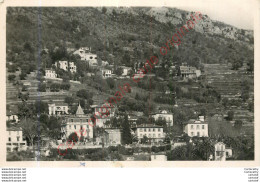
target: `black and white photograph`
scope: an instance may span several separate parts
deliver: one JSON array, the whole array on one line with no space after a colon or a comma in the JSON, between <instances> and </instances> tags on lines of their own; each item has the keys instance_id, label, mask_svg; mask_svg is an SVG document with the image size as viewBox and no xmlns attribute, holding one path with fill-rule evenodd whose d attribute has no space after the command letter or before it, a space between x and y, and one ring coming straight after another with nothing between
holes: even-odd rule
<instances>
[{"instance_id":1,"label":"black and white photograph","mask_svg":"<svg viewBox=\"0 0 260 182\"><path fill-rule=\"evenodd\" d=\"M6 162L31 161L61 161L143 161L151 162L178 161L207 161L211 163L218 161L255 161L254 74L254 19L247 14L234 17L220 9L203 11L192 7L152 6L76 6L72 7L62 6L6 6L6 51L5 70L1 70L5 76L6 104L6 132L1 134L5 142Z\"/></svg>"}]
</instances>

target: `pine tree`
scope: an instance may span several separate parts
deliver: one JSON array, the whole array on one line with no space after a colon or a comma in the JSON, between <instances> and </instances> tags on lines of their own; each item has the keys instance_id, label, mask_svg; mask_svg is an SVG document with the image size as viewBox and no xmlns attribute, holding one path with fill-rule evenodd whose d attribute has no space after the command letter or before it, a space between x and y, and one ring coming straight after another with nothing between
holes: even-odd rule
<instances>
[{"instance_id":1,"label":"pine tree","mask_svg":"<svg viewBox=\"0 0 260 182\"><path fill-rule=\"evenodd\" d=\"M122 138L123 144L131 144L132 142L132 138L130 129L130 125L129 124L127 115L126 114L122 125L123 130L122 134Z\"/></svg>"}]
</instances>

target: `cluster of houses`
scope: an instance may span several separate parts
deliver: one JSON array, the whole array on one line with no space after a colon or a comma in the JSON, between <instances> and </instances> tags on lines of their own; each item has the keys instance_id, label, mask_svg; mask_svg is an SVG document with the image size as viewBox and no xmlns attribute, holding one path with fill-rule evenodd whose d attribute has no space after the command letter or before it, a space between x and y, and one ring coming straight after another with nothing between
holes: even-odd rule
<instances>
[{"instance_id":1,"label":"cluster of houses","mask_svg":"<svg viewBox=\"0 0 260 182\"><path fill-rule=\"evenodd\" d=\"M103 128L103 132L98 135L94 132L93 123L90 119L93 114L85 114L82 108L79 103L77 110L75 114L69 114L69 107L67 104L57 103L49 103L49 115L52 116L61 117L63 121L62 123L61 132L62 134L61 139L67 139L72 133L77 132L82 134L85 147L97 145L102 143L106 146L116 145L121 144L122 138L122 128L113 128L110 126L105 125L106 121L115 116L116 109L110 111L110 114L105 118L99 118L96 120L96 124L99 128ZM163 126L159 126L151 123L149 124L145 124L137 125L136 121L138 117L136 113L135 118L131 115L128 116L131 128L131 133L137 137L139 144L146 135L147 140L151 142L152 145L162 144L165 138L166 134L164 130ZM15 127L7 128L7 151L11 152L15 150L27 150L27 143L24 137L22 128ZM204 116L199 116L199 119L191 119L185 123L183 131L190 137L208 137L208 124L205 120ZM232 156L232 149L227 147L226 147L224 143L219 142L215 144L215 151L214 156L210 156L209 160L215 160L222 161ZM173 114L164 110L150 115L156 120L160 119L165 120L168 126L173 127ZM92 107L95 114L102 112L102 108L94 104ZM16 120L19 122L17 115L8 113L7 120ZM180 143L176 142L173 147L179 146ZM156 158L152 160L154 160L160 156L152 155ZM83 133L79 132L83 130ZM141 115L140 113L137 114Z\"/></svg>"},{"instance_id":2,"label":"cluster of houses","mask_svg":"<svg viewBox=\"0 0 260 182\"><path fill-rule=\"evenodd\" d=\"M100 74L104 79L112 77L116 77L117 76L113 73L114 71L114 66L109 64L107 61L102 61L101 65L99 67L98 62L97 55L93 53L91 53L91 48L89 47L81 47L72 54L80 56L80 60L86 62L89 68L95 69L99 69ZM76 62L70 62L65 60L61 60L56 62L55 61L54 67L61 69L65 71L71 72L72 74L77 73L77 67L75 63ZM55 70L51 68L45 70L45 76L43 76L47 79L53 79L57 80L59 79L57 74ZM122 74L120 76L125 77L129 75L132 68L124 66L117 67L122 69Z\"/></svg>"},{"instance_id":3,"label":"cluster of houses","mask_svg":"<svg viewBox=\"0 0 260 182\"><path fill-rule=\"evenodd\" d=\"M110 78L130 78L131 74L130 76L131 71L137 72L137 68L133 70L131 67L123 66L118 66L116 67L122 69L122 73L119 77L115 75L114 65L108 65L110 64L106 61L102 61L102 63L99 67L98 62L97 55L93 53L91 53L91 47L82 47L72 53L75 55L78 55L80 58L80 60L86 62L89 68L98 69L100 74L101 75L103 79ZM201 75L201 70L200 70L195 67L189 66L185 63L182 64L182 65L178 67L174 66L171 66L170 73L172 73L174 69L177 73L179 69L180 76L179 74L179 76L184 79L196 79L200 77ZM77 67L74 62L69 62L65 60L60 60L55 63L54 66L61 69L65 71L68 71L72 73L76 73L77 71ZM45 78L48 79L58 79L58 75L57 75L55 70L51 69L46 69L45 72ZM141 66L140 62L133 67L139 67ZM160 68L160 65L155 66Z\"/></svg>"}]
</instances>

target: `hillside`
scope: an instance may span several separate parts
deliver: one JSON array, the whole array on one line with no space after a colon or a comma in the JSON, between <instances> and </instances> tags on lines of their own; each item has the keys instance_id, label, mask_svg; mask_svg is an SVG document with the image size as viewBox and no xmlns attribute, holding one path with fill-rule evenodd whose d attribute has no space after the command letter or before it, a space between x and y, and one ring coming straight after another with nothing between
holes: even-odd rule
<instances>
[{"instance_id":1,"label":"hillside","mask_svg":"<svg viewBox=\"0 0 260 182\"><path fill-rule=\"evenodd\" d=\"M131 66L136 62L144 61L150 55L159 54L159 49L165 42L165 40L176 32L175 29L180 27L184 24L191 13L173 8L57 8L8 8L7 17L7 62L20 63L20 66L29 64L32 67L39 66L38 53L44 50L52 50L56 47L76 48L80 46L87 46L92 47L92 50L97 53L99 59L106 60L111 63L119 63ZM203 15L203 19L182 41L180 48L161 58L162 62L166 62L171 65L175 62L187 62L188 64L198 66L198 60L203 63L230 63L241 66L243 62L248 63L253 62L253 36L252 31L238 29L220 22L212 21L207 15ZM49 62L48 58L41 58L40 62ZM27 49L23 48L27 42ZM133 49L133 51L129 51L125 48ZM26 50L31 54L26 54Z\"/></svg>"}]
</instances>

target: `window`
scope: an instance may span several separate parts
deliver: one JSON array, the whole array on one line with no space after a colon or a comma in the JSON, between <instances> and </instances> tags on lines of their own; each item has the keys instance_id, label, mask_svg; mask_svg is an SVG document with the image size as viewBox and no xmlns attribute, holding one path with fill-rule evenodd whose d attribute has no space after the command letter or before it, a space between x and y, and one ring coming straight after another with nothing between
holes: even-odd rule
<instances>
[{"instance_id":1,"label":"window","mask_svg":"<svg viewBox=\"0 0 260 182\"><path fill-rule=\"evenodd\" d=\"M160 132L160 128L158 128L158 132Z\"/></svg>"},{"instance_id":2,"label":"window","mask_svg":"<svg viewBox=\"0 0 260 182\"><path fill-rule=\"evenodd\" d=\"M153 128L153 132L155 132L155 128Z\"/></svg>"},{"instance_id":3,"label":"window","mask_svg":"<svg viewBox=\"0 0 260 182\"><path fill-rule=\"evenodd\" d=\"M202 129L204 129L204 125L202 125Z\"/></svg>"},{"instance_id":4,"label":"window","mask_svg":"<svg viewBox=\"0 0 260 182\"><path fill-rule=\"evenodd\" d=\"M159 137L162 135L158 134L158 138Z\"/></svg>"},{"instance_id":5,"label":"window","mask_svg":"<svg viewBox=\"0 0 260 182\"><path fill-rule=\"evenodd\" d=\"M154 133L153 135L154 139L156 136Z\"/></svg>"},{"instance_id":6,"label":"window","mask_svg":"<svg viewBox=\"0 0 260 182\"><path fill-rule=\"evenodd\" d=\"M149 127L148 131L150 132L151 131Z\"/></svg>"},{"instance_id":7,"label":"window","mask_svg":"<svg viewBox=\"0 0 260 182\"><path fill-rule=\"evenodd\" d=\"M143 129L141 128L138 130L141 132L143 132Z\"/></svg>"},{"instance_id":8,"label":"window","mask_svg":"<svg viewBox=\"0 0 260 182\"><path fill-rule=\"evenodd\" d=\"M146 132L146 128L144 128L144 132Z\"/></svg>"},{"instance_id":9,"label":"window","mask_svg":"<svg viewBox=\"0 0 260 182\"><path fill-rule=\"evenodd\" d=\"M197 136L200 137L200 132L197 132Z\"/></svg>"},{"instance_id":10,"label":"window","mask_svg":"<svg viewBox=\"0 0 260 182\"><path fill-rule=\"evenodd\" d=\"M86 126L89 130L89 125L87 125Z\"/></svg>"},{"instance_id":11,"label":"window","mask_svg":"<svg viewBox=\"0 0 260 182\"><path fill-rule=\"evenodd\" d=\"M76 125L74 125L74 129L76 129Z\"/></svg>"},{"instance_id":12,"label":"window","mask_svg":"<svg viewBox=\"0 0 260 182\"><path fill-rule=\"evenodd\" d=\"M200 125L197 125L197 129L200 129Z\"/></svg>"},{"instance_id":13,"label":"window","mask_svg":"<svg viewBox=\"0 0 260 182\"><path fill-rule=\"evenodd\" d=\"M83 128L82 124L81 126L80 124L80 130L84 129Z\"/></svg>"},{"instance_id":14,"label":"window","mask_svg":"<svg viewBox=\"0 0 260 182\"><path fill-rule=\"evenodd\" d=\"M8 141L11 142L11 137L10 138L9 136Z\"/></svg>"},{"instance_id":15,"label":"window","mask_svg":"<svg viewBox=\"0 0 260 182\"><path fill-rule=\"evenodd\" d=\"M71 125L69 125L69 129L71 129Z\"/></svg>"},{"instance_id":16,"label":"window","mask_svg":"<svg viewBox=\"0 0 260 182\"><path fill-rule=\"evenodd\" d=\"M151 134L149 134L148 137L151 138Z\"/></svg>"},{"instance_id":17,"label":"window","mask_svg":"<svg viewBox=\"0 0 260 182\"><path fill-rule=\"evenodd\" d=\"M73 119L71 119L71 122L73 122Z\"/></svg>"},{"instance_id":18,"label":"window","mask_svg":"<svg viewBox=\"0 0 260 182\"><path fill-rule=\"evenodd\" d=\"M20 137L17 137L17 141L19 142L20 141Z\"/></svg>"},{"instance_id":19,"label":"window","mask_svg":"<svg viewBox=\"0 0 260 182\"><path fill-rule=\"evenodd\" d=\"M191 125L191 129L193 129L193 125Z\"/></svg>"},{"instance_id":20,"label":"window","mask_svg":"<svg viewBox=\"0 0 260 182\"><path fill-rule=\"evenodd\" d=\"M140 134L140 137L142 137L142 134Z\"/></svg>"}]
</instances>

